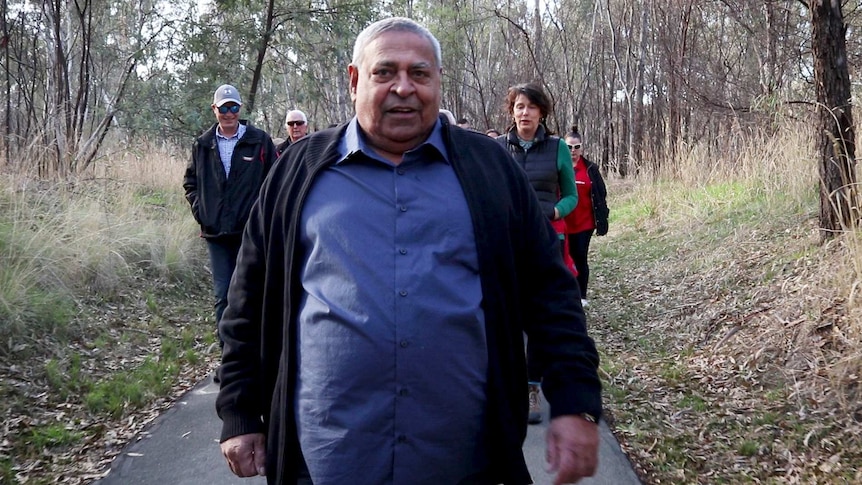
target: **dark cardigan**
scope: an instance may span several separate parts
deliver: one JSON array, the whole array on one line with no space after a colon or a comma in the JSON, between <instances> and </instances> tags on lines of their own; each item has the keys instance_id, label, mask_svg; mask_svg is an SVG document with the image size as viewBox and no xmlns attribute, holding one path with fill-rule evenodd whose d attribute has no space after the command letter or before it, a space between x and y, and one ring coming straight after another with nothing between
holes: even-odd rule
<instances>
[{"instance_id":1,"label":"dark cardigan","mask_svg":"<svg viewBox=\"0 0 862 485\"><path fill-rule=\"evenodd\" d=\"M574 278L562 263L555 236L526 177L502 147L491 138L444 124L443 133L452 165L463 188L472 217L478 253L489 354L487 423L489 456L494 483L521 484L532 483L522 452L528 410L523 331L531 339L531 351L542 354L547 365L542 388L551 407L551 417L583 413L601 415L601 385L597 373L598 357L594 342L587 336L583 311L576 302L577 286ZM347 125L311 134L291 146L273 167L249 219L229 295L229 304L220 326L225 343L217 408L223 423L221 441L241 434L262 432L267 434L267 483L284 484L294 477L297 443L292 395L296 382L296 344L294 323L302 289L299 280L300 249L296 247L297 222L314 176L338 159L337 145Z\"/></svg>"}]
</instances>

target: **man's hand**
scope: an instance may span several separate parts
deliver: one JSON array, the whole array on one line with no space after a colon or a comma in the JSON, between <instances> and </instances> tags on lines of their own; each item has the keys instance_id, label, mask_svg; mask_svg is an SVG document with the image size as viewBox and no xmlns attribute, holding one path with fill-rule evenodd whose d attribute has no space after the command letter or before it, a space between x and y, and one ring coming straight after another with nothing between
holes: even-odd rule
<instances>
[{"instance_id":1,"label":"man's hand","mask_svg":"<svg viewBox=\"0 0 862 485\"><path fill-rule=\"evenodd\" d=\"M546 437L546 456L549 473L557 472L553 485L559 485L578 482L581 478L592 476L595 472L598 464L598 425L578 416L560 416L550 421Z\"/></svg>"},{"instance_id":2,"label":"man's hand","mask_svg":"<svg viewBox=\"0 0 862 485\"><path fill-rule=\"evenodd\" d=\"M229 465L232 472L239 477L250 477L258 475L265 476L265 438L263 433L255 433L236 436L228 439L220 444L221 450Z\"/></svg>"}]
</instances>

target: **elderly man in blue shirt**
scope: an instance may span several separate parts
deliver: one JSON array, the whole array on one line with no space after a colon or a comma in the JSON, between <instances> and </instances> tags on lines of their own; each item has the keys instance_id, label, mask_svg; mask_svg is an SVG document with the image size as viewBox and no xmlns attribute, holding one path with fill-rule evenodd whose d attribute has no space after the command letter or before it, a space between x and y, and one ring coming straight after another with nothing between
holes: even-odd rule
<instances>
[{"instance_id":1,"label":"elderly man in blue shirt","mask_svg":"<svg viewBox=\"0 0 862 485\"><path fill-rule=\"evenodd\" d=\"M239 476L265 475L269 484L381 484L532 483L522 452L528 410L523 332L547 363L543 384L551 410L547 453L556 483L569 483L593 474L597 465L598 430L601 402L597 351L587 333L576 282L562 263L554 235L525 176L505 150L488 137L452 126L439 112L442 70L439 42L424 27L406 18L390 18L372 24L358 36L348 71L356 115L348 124L304 137L272 171L248 222L221 329L225 342L217 409L223 422L221 449L232 471Z\"/></svg>"}]
</instances>

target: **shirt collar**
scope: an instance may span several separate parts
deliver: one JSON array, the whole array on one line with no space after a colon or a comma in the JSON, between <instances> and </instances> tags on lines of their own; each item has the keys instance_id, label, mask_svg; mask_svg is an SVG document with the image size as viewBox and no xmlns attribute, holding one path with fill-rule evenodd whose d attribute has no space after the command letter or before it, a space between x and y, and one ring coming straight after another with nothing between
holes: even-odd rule
<instances>
[{"instance_id":1,"label":"shirt collar","mask_svg":"<svg viewBox=\"0 0 862 485\"><path fill-rule=\"evenodd\" d=\"M376 153L372 147L367 143L366 137L360 126L356 117L354 116L349 123L344 134L339 143L339 157L336 163L340 163L355 153L360 152L371 158L390 164L392 164ZM422 150L426 146L432 147L438 151L442 160L448 164L449 160L448 151L443 139L442 124L439 118L438 118L431 133L427 139L418 146L406 152L405 155Z\"/></svg>"},{"instance_id":2,"label":"shirt collar","mask_svg":"<svg viewBox=\"0 0 862 485\"><path fill-rule=\"evenodd\" d=\"M246 127L243 123L239 123L238 128L235 134L231 137L227 137L222 134L218 125L216 125L216 130L215 130L217 138L220 138L225 140L238 139L242 138L242 137L246 131Z\"/></svg>"}]
</instances>

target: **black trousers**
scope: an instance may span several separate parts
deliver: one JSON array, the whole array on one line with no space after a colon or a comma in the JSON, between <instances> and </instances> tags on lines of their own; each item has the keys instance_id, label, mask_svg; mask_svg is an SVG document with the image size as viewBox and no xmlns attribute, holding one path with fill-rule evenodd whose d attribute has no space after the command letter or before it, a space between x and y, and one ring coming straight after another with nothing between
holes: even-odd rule
<instances>
[{"instance_id":1,"label":"black trousers","mask_svg":"<svg viewBox=\"0 0 862 485\"><path fill-rule=\"evenodd\" d=\"M568 235L569 253L575 264L578 273L577 280L580 288L581 298L587 299L587 290L590 271L588 261L588 253L590 243L594 230L590 230Z\"/></svg>"}]
</instances>

